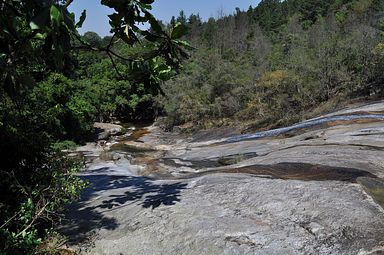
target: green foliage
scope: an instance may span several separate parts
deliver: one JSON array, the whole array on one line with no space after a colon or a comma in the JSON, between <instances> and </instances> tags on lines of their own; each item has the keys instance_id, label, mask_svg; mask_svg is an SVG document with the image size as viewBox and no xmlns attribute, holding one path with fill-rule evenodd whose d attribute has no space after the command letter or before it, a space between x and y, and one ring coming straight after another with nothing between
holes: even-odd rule
<instances>
[{"instance_id":1,"label":"green foliage","mask_svg":"<svg viewBox=\"0 0 384 255\"><path fill-rule=\"evenodd\" d=\"M247 106L242 114L248 114L244 117L250 118L267 116L269 118L273 121L280 121L300 113L303 109L307 108L306 104L308 101L306 97L304 88L303 88L301 79L296 74L281 70L264 73L262 77L257 81L258 85L256 89L254 97L249 101Z\"/></svg>"},{"instance_id":2,"label":"green foliage","mask_svg":"<svg viewBox=\"0 0 384 255\"><path fill-rule=\"evenodd\" d=\"M102 39L98 34L94 32L89 31L85 33L84 32L83 38L85 41L93 47L101 47L102 45Z\"/></svg>"},{"instance_id":3,"label":"green foliage","mask_svg":"<svg viewBox=\"0 0 384 255\"><path fill-rule=\"evenodd\" d=\"M52 145L52 149L55 151L59 151L75 149L78 145L74 142L69 140L65 140L63 141L62 141L55 143Z\"/></svg>"},{"instance_id":4,"label":"green foliage","mask_svg":"<svg viewBox=\"0 0 384 255\"><path fill-rule=\"evenodd\" d=\"M85 10L76 23L74 13L69 13L67 7L73 1L45 0L10 0L0 2L0 154L3 160L0 169L0 249L2 254L32 254L35 247L55 220L55 216L65 204L71 202L84 184L75 175L81 166L61 155L60 150L74 147L73 141L78 143L85 141L91 132L94 121L105 121L113 118L128 119L153 119L158 108L154 104L153 97L161 92L160 85L175 74L181 66L181 60L187 57L188 43L180 39L185 29L178 23L168 31L164 31L162 26L149 12L153 0L100 1L105 5L112 8L116 11L109 16L113 37L100 38L96 33L89 32L82 36L76 31L84 22L86 15ZM151 29L140 29L137 23L148 23Z\"/></svg>"},{"instance_id":5,"label":"green foliage","mask_svg":"<svg viewBox=\"0 0 384 255\"><path fill-rule=\"evenodd\" d=\"M384 92L383 79L382 31L383 27L383 1L359 0L332 0L322 1L290 0L284 1L264 0L256 7L244 12L236 10L233 15L224 16L216 20L212 18L196 27L188 24L188 33L185 37L196 45L196 50L182 72L175 78L165 83L164 90L167 96L158 100L163 104L168 115L167 128L193 121L195 127L207 127L206 123L222 123L235 125L239 122L256 122L259 126L284 125L300 119L319 105L358 97L371 98L381 98Z\"/></svg>"},{"instance_id":6,"label":"green foliage","mask_svg":"<svg viewBox=\"0 0 384 255\"><path fill-rule=\"evenodd\" d=\"M82 137L86 137L86 134L91 131L93 121L96 117L96 110L86 96L83 96L79 86L76 86L75 82L67 78L61 74L53 73L46 80L39 83L33 90L31 94L31 105L36 112L41 111L39 122L43 125L45 125L44 129L48 131L52 140L73 139L79 142L83 140Z\"/></svg>"},{"instance_id":7,"label":"green foliage","mask_svg":"<svg viewBox=\"0 0 384 255\"><path fill-rule=\"evenodd\" d=\"M32 253L36 245L41 244L41 228L50 224L51 220L57 218L57 213L61 211L62 206L77 197L78 191L84 188L86 184L75 176L80 167L80 164L57 153L55 153L45 158L46 162L39 169L35 169L35 173L31 176L29 181L38 180L38 182L32 187L26 184L26 177L22 178L14 172L6 174L1 173L1 185L11 187L7 194L9 197L3 199L1 204L2 210L1 217L6 219L0 228L0 246L3 253L8 254L27 254ZM12 203L6 200L12 200Z\"/></svg>"}]
</instances>

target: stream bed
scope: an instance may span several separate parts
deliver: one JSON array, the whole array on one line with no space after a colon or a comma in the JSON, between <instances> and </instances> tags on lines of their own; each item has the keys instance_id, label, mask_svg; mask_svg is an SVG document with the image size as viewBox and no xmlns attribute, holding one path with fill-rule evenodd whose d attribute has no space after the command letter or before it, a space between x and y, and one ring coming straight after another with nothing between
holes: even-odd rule
<instances>
[{"instance_id":1,"label":"stream bed","mask_svg":"<svg viewBox=\"0 0 384 255\"><path fill-rule=\"evenodd\" d=\"M78 150L89 157L87 169L80 175L92 184L83 192L81 200L70 207L67 219L60 228L61 233L69 237L67 246L81 254L357 254L375 254L384 250L384 180L384 116L381 112L384 107L382 102L376 112L364 112L357 108L353 113L334 115L307 121L288 127L237 136L224 136L220 139L195 142L188 136L164 132L154 125L137 129L128 134L111 137L107 142L91 144Z\"/></svg>"}]
</instances>

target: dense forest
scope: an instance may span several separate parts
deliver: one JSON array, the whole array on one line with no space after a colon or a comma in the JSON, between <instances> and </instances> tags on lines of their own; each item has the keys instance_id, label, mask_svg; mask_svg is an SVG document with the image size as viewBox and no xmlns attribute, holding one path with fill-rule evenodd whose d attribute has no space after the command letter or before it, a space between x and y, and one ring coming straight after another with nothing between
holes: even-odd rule
<instances>
[{"instance_id":1,"label":"dense forest","mask_svg":"<svg viewBox=\"0 0 384 255\"><path fill-rule=\"evenodd\" d=\"M208 128L214 126L239 124L244 123L259 128L265 126L281 126L313 116L354 99L369 99L382 98L384 94L384 47L383 43L384 15L384 2L368 0L336 0L316 1L294 0L281 1L275 0L264 0L255 8L250 7L248 11L244 12L237 9L232 15L224 15L219 11L217 19L211 18L204 23L197 14L186 18L182 11L178 17L172 19L169 23L181 22L189 28L187 38L196 49L180 74L164 84L163 88L167 97L160 100L169 116L166 124L170 127L188 122L193 123L195 128Z\"/></svg>"},{"instance_id":2,"label":"dense forest","mask_svg":"<svg viewBox=\"0 0 384 255\"><path fill-rule=\"evenodd\" d=\"M76 19L67 9L72 1L0 0L0 152L2 159L0 170L0 250L10 254L34 253L36 248L60 216L63 205L73 200L85 185L75 174L82 167L80 163L63 155L61 151L91 139L94 122L114 122L151 121L160 116L166 116L163 125L168 130L175 126L191 122L196 129L225 125L242 125L257 128L285 125L321 113L351 100L375 100L384 96L384 2L380 0L328 0L320 1L298 0L265 0L245 11L238 9L228 16L219 11L217 17L204 21L196 14L186 17L183 11L168 22L157 21L149 12L153 0L118 1L102 0L102 4L114 9L115 13L109 16L112 35L102 38L94 32L86 32L83 36L77 32L86 17L86 13ZM149 23L149 30L140 29L136 23Z\"/></svg>"}]
</instances>

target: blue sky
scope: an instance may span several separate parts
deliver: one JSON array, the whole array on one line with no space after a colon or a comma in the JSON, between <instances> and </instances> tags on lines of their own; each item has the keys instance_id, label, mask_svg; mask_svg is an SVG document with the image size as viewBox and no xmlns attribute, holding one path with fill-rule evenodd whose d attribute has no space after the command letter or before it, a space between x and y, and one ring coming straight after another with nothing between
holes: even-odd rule
<instances>
[{"instance_id":1,"label":"blue sky","mask_svg":"<svg viewBox=\"0 0 384 255\"><path fill-rule=\"evenodd\" d=\"M192 13L196 14L199 13L201 17L205 20L211 17L217 17L219 10L223 10L224 14L230 14L238 7L243 10L247 10L251 4L254 8L260 0L156 0L153 6L152 13L159 19L168 22L172 16L178 16L180 10L184 10L187 17ZM79 31L82 33L88 31L94 31L103 37L109 33L109 27L107 15L112 13L112 10L100 4L100 0L74 0L69 9L76 14L77 20L83 9L87 9L87 18L83 25L83 28Z\"/></svg>"}]
</instances>

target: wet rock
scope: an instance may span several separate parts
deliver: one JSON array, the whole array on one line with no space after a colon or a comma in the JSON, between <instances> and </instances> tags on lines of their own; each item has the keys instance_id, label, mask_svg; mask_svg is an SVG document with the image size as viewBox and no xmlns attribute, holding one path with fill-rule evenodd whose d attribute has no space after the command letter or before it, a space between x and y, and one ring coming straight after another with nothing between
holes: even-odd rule
<instances>
[{"instance_id":1,"label":"wet rock","mask_svg":"<svg viewBox=\"0 0 384 255\"><path fill-rule=\"evenodd\" d=\"M359 177L357 180L358 183L361 184L367 193L372 196L372 197L384 210L384 179L371 178L367 177Z\"/></svg>"},{"instance_id":2,"label":"wet rock","mask_svg":"<svg viewBox=\"0 0 384 255\"><path fill-rule=\"evenodd\" d=\"M318 181L331 181L331 180L355 183L358 178L362 178L361 181L366 180L364 177L370 177L371 183L376 183L375 181L377 177L369 172L362 170L350 168L333 167L322 165L314 165L302 163L280 163L272 165L254 165L243 167L224 169L203 171L195 174L182 176L182 178L192 178L205 175L220 173L229 173L238 174L243 173L263 177L278 178L288 180ZM375 188L370 189L377 189L381 187L376 184Z\"/></svg>"}]
</instances>

